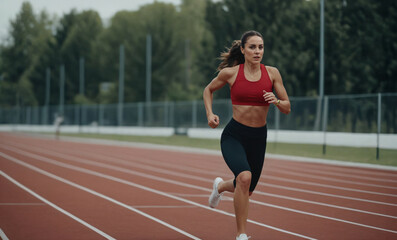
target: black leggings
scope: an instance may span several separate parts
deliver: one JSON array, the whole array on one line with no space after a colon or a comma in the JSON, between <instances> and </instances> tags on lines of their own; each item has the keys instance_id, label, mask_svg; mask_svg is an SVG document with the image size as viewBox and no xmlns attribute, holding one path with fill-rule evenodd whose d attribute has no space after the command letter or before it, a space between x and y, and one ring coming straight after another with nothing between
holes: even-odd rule
<instances>
[{"instance_id":1,"label":"black leggings","mask_svg":"<svg viewBox=\"0 0 397 240\"><path fill-rule=\"evenodd\" d=\"M259 127L249 127L238 122L232 118L222 132L221 141L221 150L226 163L233 173L235 177L234 182L234 186L236 186L236 179L239 174L244 171L251 171L252 177L249 191L253 192L259 180L262 171L266 148L267 130L267 126Z\"/></svg>"}]
</instances>

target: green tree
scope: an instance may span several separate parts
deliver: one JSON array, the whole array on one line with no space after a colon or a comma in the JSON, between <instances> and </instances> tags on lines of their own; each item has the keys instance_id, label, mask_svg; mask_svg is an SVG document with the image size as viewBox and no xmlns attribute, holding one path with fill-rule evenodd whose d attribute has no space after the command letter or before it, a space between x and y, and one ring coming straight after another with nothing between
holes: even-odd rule
<instances>
[{"instance_id":1,"label":"green tree","mask_svg":"<svg viewBox=\"0 0 397 240\"><path fill-rule=\"evenodd\" d=\"M51 38L50 23L47 13L43 12L38 16L35 15L32 7L29 2L24 2L19 13L17 15L15 20L11 20L10 35L7 45L3 46L1 53L2 62L0 71L3 75L4 87L8 96L3 98L7 101L1 104L12 106L17 104L24 106L33 106L39 104L35 94L31 78L34 74L35 68L39 65L40 55L48 49L47 41Z\"/></svg>"},{"instance_id":2,"label":"green tree","mask_svg":"<svg viewBox=\"0 0 397 240\"><path fill-rule=\"evenodd\" d=\"M103 74L103 81L110 81L116 84L114 91L109 97L111 98L110 102L117 102L118 90L119 47L122 43L125 48L125 102L131 102L144 101L146 92L145 88L146 84L146 41L147 35L151 35L152 41L152 101L159 101L170 99L172 90L171 86L177 82L182 82L181 66L180 61L183 61L184 47L184 40L180 38L177 27L178 19L178 13L174 5L156 2L155 3L143 6L137 11L122 11L117 13L111 20L111 25L100 37L101 43L97 45L98 52L101 51L103 55L100 60L101 66L106 67L106 73Z\"/></svg>"},{"instance_id":3,"label":"green tree","mask_svg":"<svg viewBox=\"0 0 397 240\"><path fill-rule=\"evenodd\" d=\"M58 35L59 59L59 64L65 64L66 74L65 98L67 103L75 103L83 101L84 97L79 95L80 77L79 78L80 68L80 58L84 58L85 76L85 98L95 98L99 92L99 82L97 81L95 52L93 54L94 46L98 37L103 30L102 22L99 14L95 11L90 10L79 13L72 11L69 14L65 15L61 23L63 23Z\"/></svg>"},{"instance_id":4,"label":"green tree","mask_svg":"<svg viewBox=\"0 0 397 240\"><path fill-rule=\"evenodd\" d=\"M206 27L206 23L205 19L206 15L206 0L183 0L180 6L179 20L178 20L176 28L178 29L179 41L185 47L179 63L180 75L181 81L173 82L173 85L169 89L168 94L172 100L183 100L202 99L202 90L209 80L206 75L202 73L202 69L206 63L202 58L208 50L206 42L212 41L211 34Z\"/></svg>"}]
</instances>

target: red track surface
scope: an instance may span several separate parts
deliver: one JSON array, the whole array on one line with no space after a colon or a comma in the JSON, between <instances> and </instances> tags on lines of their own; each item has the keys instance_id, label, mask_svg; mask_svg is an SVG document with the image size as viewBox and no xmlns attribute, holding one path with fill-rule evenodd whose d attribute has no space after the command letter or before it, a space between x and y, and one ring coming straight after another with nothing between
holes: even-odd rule
<instances>
[{"instance_id":1,"label":"red track surface","mask_svg":"<svg viewBox=\"0 0 397 240\"><path fill-rule=\"evenodd\" d=\"M203 154L103 144L91 144L30 137L0 132L0 236L7 236L10 240L27 239L31 240L40 239L140 239L178 240L183 239L236 239L232 194L226 194L216 210L208 208L207 203L213 180L218 175L225 179L233 177L221 156L214 154ZM267 239L358 239L362 240L397 239L397 171L347 167L272 159L267 158L262 177L251 199L248 228L252 240Z\"/></svg>"}]
</instances>

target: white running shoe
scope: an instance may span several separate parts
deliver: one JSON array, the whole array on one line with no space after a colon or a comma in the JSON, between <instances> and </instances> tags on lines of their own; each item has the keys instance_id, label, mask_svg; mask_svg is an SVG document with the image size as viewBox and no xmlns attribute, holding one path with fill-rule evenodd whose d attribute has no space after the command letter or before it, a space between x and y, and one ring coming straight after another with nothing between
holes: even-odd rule
<instances>
[{"instance_id":1,"label":"white running shoe","mask_svg":"<svg viewBox=\"0 0 397 240\"><path fill-rule=\"evenodd\" d=\"M212 208L216 208L219 203L220 199L221 201L221 195L222 197L223 193L220 194L218 191L218 187L219 183L223 181L223 179L219 177L217 177L214 181L213 186L213 190L209 198L209 206Z\"/></svg>"},{"instance_id":2,"label":"white running shoe","mask_svg":"<svg viewBox=\"0 0 397 240\"><path fill-rule=\"evenodd\" d=\"M245 234L240 234L237 238L236 236L236 240L247 240L252 237L247 237L247 235Z\"/></svg>"}]
</instances>

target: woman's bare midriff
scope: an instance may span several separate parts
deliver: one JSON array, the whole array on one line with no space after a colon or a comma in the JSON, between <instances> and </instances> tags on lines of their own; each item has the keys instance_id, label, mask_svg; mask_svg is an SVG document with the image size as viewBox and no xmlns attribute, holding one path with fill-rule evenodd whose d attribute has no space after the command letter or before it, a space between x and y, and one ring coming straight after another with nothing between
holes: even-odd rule
<instances>
[{"instance_id":1,"label":"woman's bare midriff","mask_svg":"<svg viewBox=\"0 0 397 240\"><path fill-rule=\"evenodd\" d=\"M244 125L251 127L262 127L266 125L266 118L269 110L269 106L259 106L233 105L233 118L238 122Z\"/></svg>"}]
</instances>

